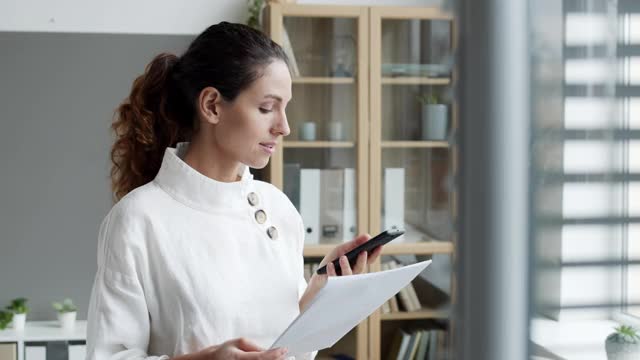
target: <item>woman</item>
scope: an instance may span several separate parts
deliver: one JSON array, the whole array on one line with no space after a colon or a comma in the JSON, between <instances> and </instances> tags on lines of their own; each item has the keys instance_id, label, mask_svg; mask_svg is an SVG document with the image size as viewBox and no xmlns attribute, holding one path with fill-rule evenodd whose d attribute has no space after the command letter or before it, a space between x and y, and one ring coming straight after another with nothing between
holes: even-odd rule
<instances>
[{"instance_id":1,"label":"woman","mask_svg":"<svg viewBox=\"0 0 640 360\"><path fill-rule=\"evenodd\" d=\"M158 55L135 81L128 99L119 107L113 127L117 136L112 151L112 186L117 202L103 221L99 232L98 265L88 313L88 359L167 359L188 360L223 359L278 359L286 357L286 349L265 350L300 312L336 271L330 263L327 275L314 275L307 284L303 275L303 252L304 229L300 216L286 196L272 185L254 180L248 168L264 168L280 139L290 133L284 109L291 98L291 80L286 57L282 49L262 33L244 25L222 22L207 29L195 39L181 58L168 54ZM361 235L352 241L335 247L322 261L323 265L340 256L343 275L360 273L379 256L381 249L360 256L353 270L342 255L369 239L369 235Z\"/></svg>"}]
</instances>

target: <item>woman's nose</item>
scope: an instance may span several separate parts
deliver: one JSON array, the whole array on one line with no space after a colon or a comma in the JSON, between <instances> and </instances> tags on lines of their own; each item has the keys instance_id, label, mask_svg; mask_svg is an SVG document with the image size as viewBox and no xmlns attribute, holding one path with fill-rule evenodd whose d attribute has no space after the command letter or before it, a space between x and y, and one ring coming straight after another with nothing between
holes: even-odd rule
<instances>
[{"instance_id":1,"label":"woman's nose","mask_svg":"<svg viewBox=\"0 0 640 360\"><path fill-rule=\"evenodd\" d=\"M288 136L290 133L290 129L286 115L284 112L280 119L276 124L273 130L274 132L283 136Z\"/></svg>"}]
</instances>

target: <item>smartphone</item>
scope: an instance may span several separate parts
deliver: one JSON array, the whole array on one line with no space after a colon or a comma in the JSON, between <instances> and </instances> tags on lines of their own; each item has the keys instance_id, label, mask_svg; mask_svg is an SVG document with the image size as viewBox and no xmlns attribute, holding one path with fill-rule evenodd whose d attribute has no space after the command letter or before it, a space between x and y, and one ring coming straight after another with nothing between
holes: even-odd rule
<instances>
[{"instance_id":1,"label":"smartphone","mask_svg":"<svg viewBox=\"0 0 640 360\"><path fill-rule=\"evenodd\" d=\"M393 228L384 231L371 239L345 254L346 255L351 267L355 266L359 254L364 251L367 251L369 256L373 251L374 249L385 244L402 235L406 232L399 229ZM332 261L337 275L341 275L341 267L340 267L339 258ZM326 265L317 270L317 274L325 274L327 270Z\"/></svg>"}]
</instances>

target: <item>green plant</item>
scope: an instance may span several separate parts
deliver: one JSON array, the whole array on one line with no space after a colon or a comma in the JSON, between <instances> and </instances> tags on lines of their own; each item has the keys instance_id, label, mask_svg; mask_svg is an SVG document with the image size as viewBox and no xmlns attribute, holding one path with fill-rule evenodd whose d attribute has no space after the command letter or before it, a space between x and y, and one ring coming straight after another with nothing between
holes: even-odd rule
<instances>
[{"instance_id":1,"label":"green plant","mask_svg":"<svg viewBox=\"0 0 640 360\"><path fill-rule=\"evenodd\" d=\"M12 312L4 311L0 311L0 330L2 330L6 329L9 324L12 320L14 315Z\"/></svg>"},{"instance_id":2,"label":"green plant","mask_svg":"<svg viewBox=\"0 0 640 360\"><path fill-rule=\"evenodd\" d=\"M7 306L6 309L16 314L26 314L29 310L29 309L26 305L27 299L25 298L18 298L12 300L11 305Z\"/></svg>"},{"instance_id":3,"label":"green plant","mask_svg":"<svg viewBox=\"0 0 640 360\"><path fill-rule=\"evenodd\" d=\"M437 95L433 93L428 93L430 94L422 94L417 96L417 99L420 103L425 104L439 104L439 100Z\"/></svg>"},{"instance_id":4,"label":"green plant","mask_svg":"<svg viewBox=\"0 0 640 360\"><path fill-rule=\"evenodd\" d=\"M76 311L76 307L73 303L71 299L67 298L60 303L61 302L53 302L52 305L54 309L60 313L65 313L72 312Z\"/></svg>"},{"instance_id":5,"label":"green plant","mask_svg":"<svg viewBox=\"0 0 640 360\"><path fill-rule=\"evenodd\" d=\"M640 343L640 335L638 332L638 330L630 326L622 325L615 328L615 332L609 335L606 339L618 343L625 343L636 344Z\"/></svg>"},{"instance_id":6,"label":"green plant","mask_svg":"<svg viewBox=\"0 0 640 360\"><path fill-rule=\"evenodd\" d=\"M261 10L264 4L264 0L248 0L248 14L247 25L252 27L252 28L260 30L260 16Z\"/></svg>"}]
</instances>

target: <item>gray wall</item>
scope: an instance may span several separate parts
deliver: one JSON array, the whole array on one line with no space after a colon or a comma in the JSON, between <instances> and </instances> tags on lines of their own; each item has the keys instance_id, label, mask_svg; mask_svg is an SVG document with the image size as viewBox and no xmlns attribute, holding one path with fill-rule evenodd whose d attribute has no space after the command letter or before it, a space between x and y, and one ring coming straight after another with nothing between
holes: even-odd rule
<instances>
[{"instance_id":1,"label":"gray wall","mask_svg":"<svg viewBox=\"0 0 640 360\"><path fill-rule=\"evenodd\" d=\"M72 297L79 307L78 319L85 319L96 266L97 233L100 222L112 205L109 189L109 151L112 139L109 128L114 109L129 92L132 80L143 71L145 66L157 52L165 51L182 52L194 36L48 33L18 33L0 32L0 242L0 307L4 307L12 298L23 296L28 298L31 306L30 320L47 320L56 318L50 305L52 301L66 297Z\"/></svg>"}]
</instances>

